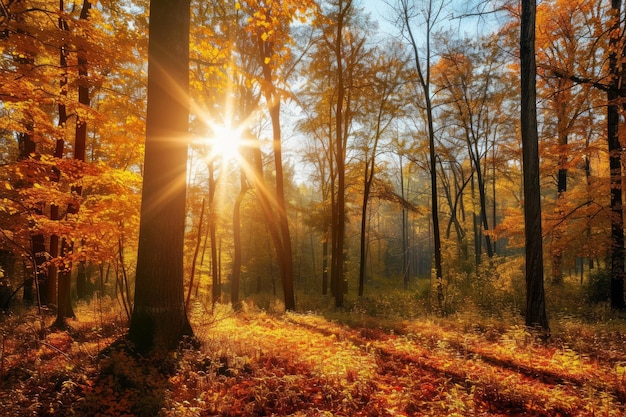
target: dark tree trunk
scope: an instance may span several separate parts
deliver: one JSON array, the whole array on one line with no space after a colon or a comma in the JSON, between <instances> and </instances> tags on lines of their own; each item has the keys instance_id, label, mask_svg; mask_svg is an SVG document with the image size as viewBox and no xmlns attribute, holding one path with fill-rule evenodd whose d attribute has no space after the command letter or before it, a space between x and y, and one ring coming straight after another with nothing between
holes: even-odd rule
<instances>
[{"instance_id":1,"label":"dark tree trunk","mask_svg":"<svg viewBox=\"0 0 626 417\"><path fill-rule=\"evenodd\" d=\"M31 237L31 251L33 258L33 267L35 270L33 274L28 274L24 282L23 293L23 301L27 304L33 304L37 302L36 285L45 285L46 279L46 273L43 269L43 264L47 261L46 254L45 237L41 234L33 234ZM18 142L20 153L20 160L31 158L36 158L36 144L32 138L32 125L27 124L27 131L18 134ZM42 214L41 208L35 208L35 214Z\"/></svg>"},{"instance_id":2,"label":"dark tree trunk","mask_svg":"<svg viewBox=\"0 0 626 417\"><path fill-rule=\"evenodd\" d=\"M344 146L345 142L344 119L344 111L346 88L344 83L343 34L345 16L351 8L351 0L344 2L339 1L339 11L336 24L336 30L334 50L336 65L336 81L337 79L335 106L335 143L334 156L337 174L333 223L331 227L332 236L331 257L331 282L334 286L333 291L336 307L343 307L345 279L345 272L344 267L345 257L344 250L345 228L345 150Z\"/></svg>"},{"instance_id":3,"label":"dark tree trunk","mask_svg":"<svg viewBox=\"0 0 626 417\"><path fill-rule=\"evenodd\" d=\"M268 231L273 242L277 257L281 255L281 236L280 232L273 209L272 200L273 197L264 178L263 169L263 157L261 151L260 146L251 146L250 155L252 169L247 178L252 187L255 191L255 194L261 206ZM275 295L276 291L274 277L270 266L270 274L272 278L273 291ZM257 289L260 290L262 286L261 277L258 277L258 284Z\"/></svg>"},{"instance_id":4,"label":"dark tree trunk","mask_svg":"<svg viewBox=\"0 0 626 417\"><path fill-rule=\"evenodd\" d=\"M46 272L43 268L43 264L47 261L47 254L45 244L45 237L41 234L31 234L31 246L32 266L35 270L26 274L23 287L23 302L29 304L40 303L42 295L40 291L41 285L45 286L46 280ZM34 127L31 116L27 113L24 118L24 131L17 133L19 152L19 160L31 159L39 159L34 138ZM20 54L15 54L14 59L17 64L26 64L30 66L34 64L35 60L32 52L23 47ZM1 2L4 8L6 18L14 18L18 24L17 33L23 35L29 35L21 28L24 18L19 12L13 16L6 15L10 7ZM8 38L10 34L8 29L1 31L0 36L3 40ZM33 207L33 212L40 216L43 212L43 207ZM32 184L21 184L17 187L32 186Z\"/></svg>"},{"instance_id":5,"label":"dark tree trunk","mask_svg":"<svg viewBox=\"0 0 626 417\"><path fill-rule=\"evenodd\" d=\"M358 296L364 296L364 288L366 280L366 268L368 248L367 239L367 227L368 223L367 219L368 211L369 189L366 185L364 192L361 213L360 255L359 270L359 277Z\"/></svg>"},{"instance_id":6,"label":"dark tree trunk","mask_svg":"<svg viewBox=\"0 0 626 417\"><path fill-rule=\"evenodd\" d=\"M403 206L401 212L402 220L401 224L402 230L402 263L403 285L405 290L409 288L410 274L409 256L408 227L408 209ZM400 155L400 183L401 197L403 202L407 200L405 185L403 160L402 155Z\"/></svg>"},{"instance_id":7,"label":"dark tree trunk","mask_svg":"<svg viewBox=\"0 0 626 417\"><path fill-rule=\"evenodd\" d=\"M282 154L279 99L276 92L271 95L276 97L270 109L270 114L272 122L274 155L276 176L277 221L280 234L280 251L278 258L285 308L292 311L296 308L295 303L293 261L292 245L291 240L284 191L284 178L282 158Z\"/></svg>"},{"instance_id":8,"label":"dark tree trunk","mask_svg":"<svg viewBox=\"0 0 626 417\"><path fill-rule=\"evenodd\" d=\"M87 266L85 261L80 261L77 267L77 274L76 283L77 297L80 299L84 299L88 296L87 279Z\"/></svg>"},{"instance_id":9,"label":"dark tree trunk","mask_svg":"<svg viewBox=\"0 0 626 417\"><path fill-rule=\"evenodd\" d=\"M185 309L184 298L184 277L183 258L185 225L186 175L188 144L189 103L189 70L188 66L189 44L190 0L151 0L149 26L148 93L144 171L135 291L135 303L129 329L129 338L139 352L147 352L158 348L173 349L184 336L193 334Z\"/></svg>"},{"instance_id":10,"label":"dark tree trunk","mask_svg":"<svg viewBox=\"0 0 626 417\"><path fill-rule=\"evenodd\" d=\"M496 140L495 135L492 144L492 159L493 161L492 168L492 226L494 229L497 225L497 200L496 174L497 170L496 153ZM498 253L497 252L497 238L494 238L493 246L494 254Z\"/></svg>"},{"instance_id":11,"label":"dark tree trunk","mask_svg":"<svg viewBox=\"0 0 626 417\"><path fill-rule=\"evenodd\" d=\"M61 267L58 273L57 307L57 315L54 327L61 329L65 329L66 327L65 319L75 317L71 301L71 270L72 272L71 262ZM64 257L68 255L71 251L73 246L66 240L62 238L61 249L61 256Z\"/></svg>"},{"instance_id":12,"label":"dark tree trunk","mask_svg":"<svg viewBox=\"0 0 626 417\"><path fill-rule=\"evenodd\" d=\"M432 109L428 89L425 88L426 92L427 112L429 131L429 151L430 165L431 187L431 203L433 230L433 242L436 277L438 307L442 312L444 310L443 275L441 249L441 239L438 205L437 175L436 166L436 154L434 132Z\"/></svg>"},{"instance_id":13,"label":"dark tree trunk","mask_svg":"<svg viewBox=\"0 0 626 417\"><path fill-rule=\"evenodd\" d=\"M328 241L329 240L325 239L322 244L322 294L327 295L328 293L329 275L328 271L329 265Z\"/></svg>"},{"instance_id":14,"label":"dark tree trunk","mask_svg":"<svg viewBox=\"0 0 626 417\"><path fill-rule=\"evenodd\" d=\"M361 215L360 257L359 266L359 280L358 295L363 297L364 291L364 287L366 280L366 273L369 249L368 238L368 214L369 200L373 182L375 176L376 158L377 149L380 136L380 111L379 113L379 120L373 146L371 150L371 155L365 158L364 171L363 195Z\"/></svg>"},{"instance_id":15,"label":"dark tree trunk","mask_svg":"<svg viewBox=\"0 0 626 417\"><path fill-rule=\"evenodd\" d=\"M485 232L489 230L488 220L487 203L485 187L485 181L483 175L483 171L481 165L480 157L476 155L475 167L476 171L476 178L478 183L480 206L480 216L482 227L482 232ZM494 252L490 235L484 235L485 242L487 254L489 258L493 257ZM474 152L476 154L478 150Z\"/></svg>"},{"instance_id":16,"label":"dark tree trunk","mask_svg":"<svg viewBox=\"0 0 626 417\"><path fill-rule=\"evenodd\" d=\"M192 260L189 283L185 303L187 310L189 307L191 296L195 281L195 274L197 262L198 255L199 255L202 238L202 227L204 220L204 216L206 204L206 200L203 198L202 202L200 215L198 223L198 227L196 237L196 243Z\"/></svg>"},{"instance_id":17,"label":"dark tree trunk","mask_svg":"<svg viewBox=\"0 0 626 417\"><path fill-rule=\"evenodd\" d=\"M568 164L569 153L567 149L569 128L567 117L567 112L571 96L571 89L572 85L571 81L559 78L557 86L558 90L554 97L556 108L558 147L557 194L557 200L555 206L555 215L560 219L564 215L562 207L567 190ZM563 283L563 243L561 242L564 228L559 225L554 228L552 235L552 247L551 254L552 262L551 280L553 284L559 285Z\"/></svg>"},{"instance_id":18,"label":"dark tree trunk","mask_svg":"<svg viewBox=\"0 0 626 417\"><path fill-rule=\"evenodd\" d=\"M521 80L521 126L523 161L525 233L526 245L526 326L538 326L547 332L549 328L545 305L541 213L537 119L536 98L535 24L536 10L535 0L522 0L521 31L520 42Z\"/></svg>"},{"instance_id":19,"label":"dark tree trunk","mask_svg":"<svg viewBox=\"0 0 626 417\"><path fill-rule=\"evenodd\" d=\"M58 305L58 266L52 263L48 268L47 273L47 277L45 285L42 289L46 304L55 303ZM59 53L59 63L64 72L60 80L60 93L63 98L67 98L67 60L68 48L66 44L62 44ZM63 133L67 127L68 116L65 102L61 100L58 106L58 125ZM49 252L51 260L59 257L61 241L58 235L50 235ZM65 139L62 137L56 140L54 155L55 158L60 159L64 157ZM60 207L56 204L51 204L50 211L50 220L55 221L60 220ZM67 23L61 15L58 19L58 28L62 31L70 31ZM53 168L53 178L56 182L60 180L60 173L58 169ZM64 0L59 0L59 12L64 13Z\"/></svg>"},{"instance_id":20,"label":"dark tree trunk","mask_svg":"<svg viewBox=\"0 0 626 417\"><path fill-rule=\"evenodd\" d=\"M622 309L626 307L624 296L625 263L624 258L624 229L622 191L622 166L621 162L622 150L619 135L620 102L622 98L620 88L623 81L621 60L623 59L624 39L622 39L621 18L622 0L612 0L611 4L613 23L612 35L610 39L609 71L612 78L607 93L607 135L610 171L610 193L611 229L610 266L611 270L610 293L611 307L615 309Z\"/></svg>"},{"instance_id":21,"label":"dark tree trunk","mask_svg":"<svg viewBox=\"0 0 626 417\"><path fill-rule=\"evenodd\" d=\"M214 161L209 161L208 169L209 179L209 200L208 231L210 240L211 256L211 270L212 284L211 288L212 300L212 305L221 300L221 288L219 276L219 263L217 245L216 229L217 225L217 213L215 207L215 197L217 182L215 175Z\"/></svg>"},{"instance_id":22,"label":"dark tree trunk","mask_svg":"<svg viewBox=\"0 0 626 417\"><path fill-rule=\"evenodd\" d=\"M479 241L476 245L479 252L477 254L477 265L481 262L482 240L484 239L488 258L492 258L494 253L490 236L482 233L489 230L487 207L486 191L480 152L477 135L474 131L466 128L466 139L470 156L474 170L476 182L478 189L480 208L478 216L474 213L475 231L475 239Z\"/></svg>"},{"instance_id":23,"label":"dark tree trunk","mask_svg":"<svg viewBox=\"0 0 626 417\"><path fill-rule=\"evenodd\" d=\"M75 317L71 301L71 277L72 265L70 261L58 273L58 278L57 298L58 302L57 315L55 325L60 328L65 328L64 318ZM88 75L88 63L85 50L79 49L77 53L78 57L78 74L79 78L78 91L78 99L79 105L86 107L90 106L89 88L87 79ZM77 115L76 119L74 153L74 159L80 161L84 162L86 153L87 127L87 122ZM74 242L63 239L61 243L61 254L63 257L72 253L74 246ZM80 20L88 20L91 4L88 0L84 0L81 11ZM68 214L78 214L80 201L76 201L69 204L67 211ZM82 186L72 186L72 192L79 197L82 195ZM67 25L63 19L59 19L59 25L66 31ZM64 48L62 48L61 57L64 65L65 55ZM81 299L81 292L77 287L77 294ZM61 0L60 7L63 8L63 1ZM57 148L57 152L62 151ZM64 107L62 112L65 113ZM56 144L62 146L62 144Z\"/></svg>"},{"instance_id":24,"label":"dark tree trunk","mask_svg":"<svg viewBox=\"0 0 626 417\"><path fill-rule=\"evenodd\" d=\"M473 209L472 216L472 221L474 237L474 248L475 264L477 268L480 264L482 259L482 236L480 224L479 217ZM471 190L472 200L474 200L476 192L476 183L472 175L471 182Z\"/></svg>"},{"instance_id":25,"label":"dark tree trunk","mask_svg":"<svg viewBox=\"0 0 626 417\"><path fill-rule=\"evenodd\" d=\"M35 274L28 274L24 284L23 295L23 301L28 304L34 304L38 302L37 297L37 293L41 296L41 292L37 291L37 287L42 283L46 283L47 274L43 269L43 264L47 261L46 256L46 249L44 236L41 234L36 234L31 237L32 251L34 258L34 267L36 270ZM37 282L34 281L36 276Z\"/></svg>"},{"instance_id":26,"label":"dark tree trunk","mask_svg":"<svg viewBox=\"0 0 626 417\"><path fill-rule=\"evenodd\" d=\"M274 160L276 187L274 199L276 209L275 220L278 230L278 238L275 242L283 292L284 303L287 310L295 310L293 255L285 198L284 183L284 174L282 156L282 146L280 116L281 97L273 82L272 68L266 59L274 54L273 43L268 41L260 40L260 46L264 84L263 92L266 99L272 126L272 145Z\"/></svg>"},{"instance_id":27,"label":"dark tree trunk","mask_svg":"<svg viewBox=\"0 0 626 417\"><path fill-rule=\"evenodd\" d=\"M422 68L422 64L420 61L420 51L412 30L411 25L412 11L408 0L402 0L400 3L402 18L409 36L420 87L424 95L425 107L427 119L427 126L429 150L429 165L431 185L431 206L433 246L435 267L438 308L442 313L444 309L443 274L441 248L441 240L438 203L438 188L435 137L430 87L430 64L431 56L430 46L431 26L432 22L428 19L426 38L425 68Z\"/></svg>"},{"instance_id":28,"label":"dark tree trunk","mask_svg":"<svg viewBox=\"0 0 626 417\"><path fill-rule=\"evenodd\" d=\"M66 327L64 318L75 317L71 303L71 263L64 264L58 271L56 267L50 270L48 276L48 293L50 297L55 290L57 293L57 317L54 326L63 329ZM58 236L51 242L51 251L54 249L59 256L59 245L61 258L71 253L73 245L64 239L59 240ZM59 124L65 126L67 119L66 108L62 103L59 107ZM62 139L57 141L57 146L55 152L55 156L59 158L63 158L64 146L64 142ZM62 45L60 53L60 59L62 67L66 68L67 45ZM67 23L63 18L59 18L59 28L65 31L69 30ZM54 216L58 221L58 206L55 210L51 210L51 218ZM75 146L80 146L81 137L75 136ZM64 13L64 7L63 0L60 0L60 11ZM64 89L67 82L65 76L61 84ZM67 91L62 91L62 94L67 95ZM66 211L70 212L70 206ZM52 247L53 243L56 247Z\"/></svg>"}]
</instances>

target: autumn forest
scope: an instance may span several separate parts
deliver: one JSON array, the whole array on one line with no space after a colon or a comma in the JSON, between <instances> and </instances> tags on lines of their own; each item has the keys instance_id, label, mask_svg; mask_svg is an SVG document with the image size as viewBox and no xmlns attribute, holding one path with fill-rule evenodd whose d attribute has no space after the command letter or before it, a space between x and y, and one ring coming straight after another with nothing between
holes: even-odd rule
<instances>
[{"instance_id":1,"label":"autumn forest","mask_svg":"<svg viewBox=\"0 0 626 417\"><path fill-rule=\"evenodd\" d=\"M619 416L626 412L626 336L624 202L626 123L626 6L619 0L283 0L0 0L0 414L15 416Z\"/></svg>"}]
</instances>

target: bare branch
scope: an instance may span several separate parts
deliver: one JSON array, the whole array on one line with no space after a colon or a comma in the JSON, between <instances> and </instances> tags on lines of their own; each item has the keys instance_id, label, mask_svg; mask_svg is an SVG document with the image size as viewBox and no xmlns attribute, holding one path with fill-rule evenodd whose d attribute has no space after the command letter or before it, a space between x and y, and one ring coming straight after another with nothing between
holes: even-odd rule
<instances>
[{"instance_id":1,"label":"bare branch","mask_svg":"<svg viewBox=\"0 0 626 417\"><path fill-rule=\"evenodd\" d=\"M568 79L578 84L585 84L590 85L604 92L609 92L610 86L602 83L596 80L589 78L582 77L574 74L569 74L564 70L560 68L548 65L543 65L539 64L538 67L543 69L547 71L557 78Z\"/></svg>"}]
</instances>

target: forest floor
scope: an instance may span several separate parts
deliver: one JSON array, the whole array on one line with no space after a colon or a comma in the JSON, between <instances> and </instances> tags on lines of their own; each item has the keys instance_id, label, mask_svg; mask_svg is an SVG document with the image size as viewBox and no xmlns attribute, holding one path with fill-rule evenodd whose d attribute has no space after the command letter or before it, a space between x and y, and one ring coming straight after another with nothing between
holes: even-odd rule
<instances>
[{"instance_id":1,"label":"forest floor","mask_svg":"<svg viewBox=\"0 0 626 417\"><path fill-rule=\"evenodd\" d=\"M123 341L124 323L116 312L94 304L77 307L77 320L69 320L70 331L50 331L51 317L44 319L35 312L0 318L0 415L7 416L462 416L626 416L626 335L624 323L598 327L563 318L559 323L559 331L544 343L522 327L495 320L484 322L471 317L384 322L365 316L350 319L350 325L313 314L271 314L251 308L235 314L227 306L217 306L213 312L195 311L191 314L197 339L202 343L183 343L178 351L143 358L130 353Z\"/></svg>"}]
</instances>

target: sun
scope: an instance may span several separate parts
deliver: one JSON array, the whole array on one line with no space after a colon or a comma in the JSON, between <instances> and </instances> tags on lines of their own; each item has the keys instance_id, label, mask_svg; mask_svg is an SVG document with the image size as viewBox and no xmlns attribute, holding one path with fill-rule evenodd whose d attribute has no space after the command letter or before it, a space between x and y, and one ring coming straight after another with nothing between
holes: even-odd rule
<instances>
[{"instance_id":1,"label":"sun","mask_svg":"<svg viewBox=\"0 0 626 417\"><path fill-rule=\"evenodd\" d=\"M241 156L241 149L243 142L241 129L236 127L224 124L214 123L211 125L212 135L204 139L203 141L208 147L211 158L220 158L224 161L240 160Z\"/></svg>"}]
</instances>

